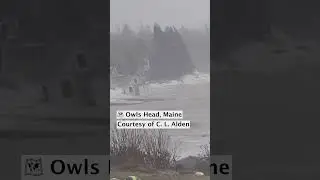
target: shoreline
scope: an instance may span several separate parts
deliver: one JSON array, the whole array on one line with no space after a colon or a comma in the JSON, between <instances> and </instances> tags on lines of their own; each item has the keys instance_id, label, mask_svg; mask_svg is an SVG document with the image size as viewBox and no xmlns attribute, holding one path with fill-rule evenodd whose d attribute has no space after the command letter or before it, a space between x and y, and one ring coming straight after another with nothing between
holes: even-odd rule
<instances>
[{"instance_id":1,"label":"shoreline","mask_svg":"<svg viewBox=\"0 0 320 180\"><path fill-rule=\"evenodd\" d=\"M210 180L210 165L209 161L205 161L208 163L203 163L195 162L195 159L199 159L199 157L191 156L193 157L187 157L183 158L177 162L176 167L167 169L161 169L161 170L153 168L147 168L144 166L134 165L128 166L127 164L122 167L120 166L115 166L111 165L110 178L124 179L129 176L136 176L142 179L157 180L171 180L175 179L198 180Z\"/></svg>"}]
</instances>

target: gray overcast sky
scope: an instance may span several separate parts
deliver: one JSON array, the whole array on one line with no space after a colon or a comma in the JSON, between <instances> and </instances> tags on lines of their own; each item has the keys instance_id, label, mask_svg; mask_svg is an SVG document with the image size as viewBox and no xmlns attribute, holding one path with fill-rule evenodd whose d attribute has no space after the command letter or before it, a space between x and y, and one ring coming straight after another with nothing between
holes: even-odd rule
<instances>
[{"instance_id":1,"label":"gray overcast sky","mask_svg":"<svg viewBox=\"0 0 320 180\"><path fill-rule=\"evenodd\" d=\"M118 25L128 24L135 28L139 27L141 23L142 24L147 24L151 25L156 22L161 25L174 25L178 26L183 25L190 28L203 28L205 24L209 24L210 20L210 0L111 0L110 6L111 14L111 26Z\"/></svg>"}]
</instances>

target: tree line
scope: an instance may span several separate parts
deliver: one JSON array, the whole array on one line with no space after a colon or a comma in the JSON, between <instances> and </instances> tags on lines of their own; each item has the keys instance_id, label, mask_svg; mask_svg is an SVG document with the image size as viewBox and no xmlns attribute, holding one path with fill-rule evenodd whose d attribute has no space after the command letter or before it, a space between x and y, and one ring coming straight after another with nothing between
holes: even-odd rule
<instances>
[{"instance_id":1,"label":"tree line","mask_svg":"<svg viewBox=\"0 0 320 180\"><path fill-rule=\"evenodd\" d=\"M208 67L209 60L210 38L209 27L204 28L203 31L199 30L194 30L183 27L177 28L168 26L163 28L156 24L153 27L149 26L141 26L139 30L135 31L128 25L124 25L122 29L118 29L118 31L111 33L110 42L111 49L110 50L110 66L118 66L118 72L122 74L129 75L136 72L143 62L144 58L148 58L151 63L151 67L150 78L155 80L158 79L171 79L179 77L185 74L192 73L197 68L197 64L207 64L203 66Z\"/></svg>"}]
</instances>

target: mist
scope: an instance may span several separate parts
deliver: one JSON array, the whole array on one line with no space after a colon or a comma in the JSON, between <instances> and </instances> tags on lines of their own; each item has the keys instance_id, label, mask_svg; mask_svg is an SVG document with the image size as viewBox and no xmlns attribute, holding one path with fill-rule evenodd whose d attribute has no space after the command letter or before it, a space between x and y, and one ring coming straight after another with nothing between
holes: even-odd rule
<instances>
[{"instance_id":1,"label":"mist","mask_svg":"<svg viewBox=\"0 0 320 180\"><path fill-rule=\"evenodd\" d=\"M124 24L128 24L133 28L137 28L141 25L153 25L155 22L162 26L173 25L178 27L183 25L184 27L191 28L203 28L205 24L209 24L210 20L210 0L163 0L159 1L151 0L137 0L133 1L127 0L111 0L110 5L110 16L111 30L114 30L115 26Z\"/></svg>"}]
</instances>

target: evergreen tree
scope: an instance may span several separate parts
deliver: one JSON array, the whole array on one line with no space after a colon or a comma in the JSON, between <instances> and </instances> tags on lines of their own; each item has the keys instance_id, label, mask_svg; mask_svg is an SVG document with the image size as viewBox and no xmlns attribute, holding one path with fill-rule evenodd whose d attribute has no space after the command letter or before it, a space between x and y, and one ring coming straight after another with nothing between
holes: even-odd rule
<instances>
[{"instance_id":1,"label":"evergreen tree","mask_svg":"<svg viewBox=\"0 0 320 180\"><path fill-rule=\"evenodd\" d=\"M135 35L134 30L133 32L128 24L125 24L122 30L122 35L126 37L125 38L133 37Z\"/></svg>"},{"instance_id":2,"label":"evergreen tree","mask_svg":"<svg viewBox=\"0 0 320 180\"><path fill-rule=\"evenodd\" d=\"M151 79L156 80L162 79L166 80L179 79L182 75L190 73L193 71L194 67L192 62L188 51L178 31L173 27L166 27L164 32L161 30L160 26L156 25L154 27L154 38L153 42L155 46L155 51L151 59L151 68L150 73Z\"/></svg>"}]
</instances>

